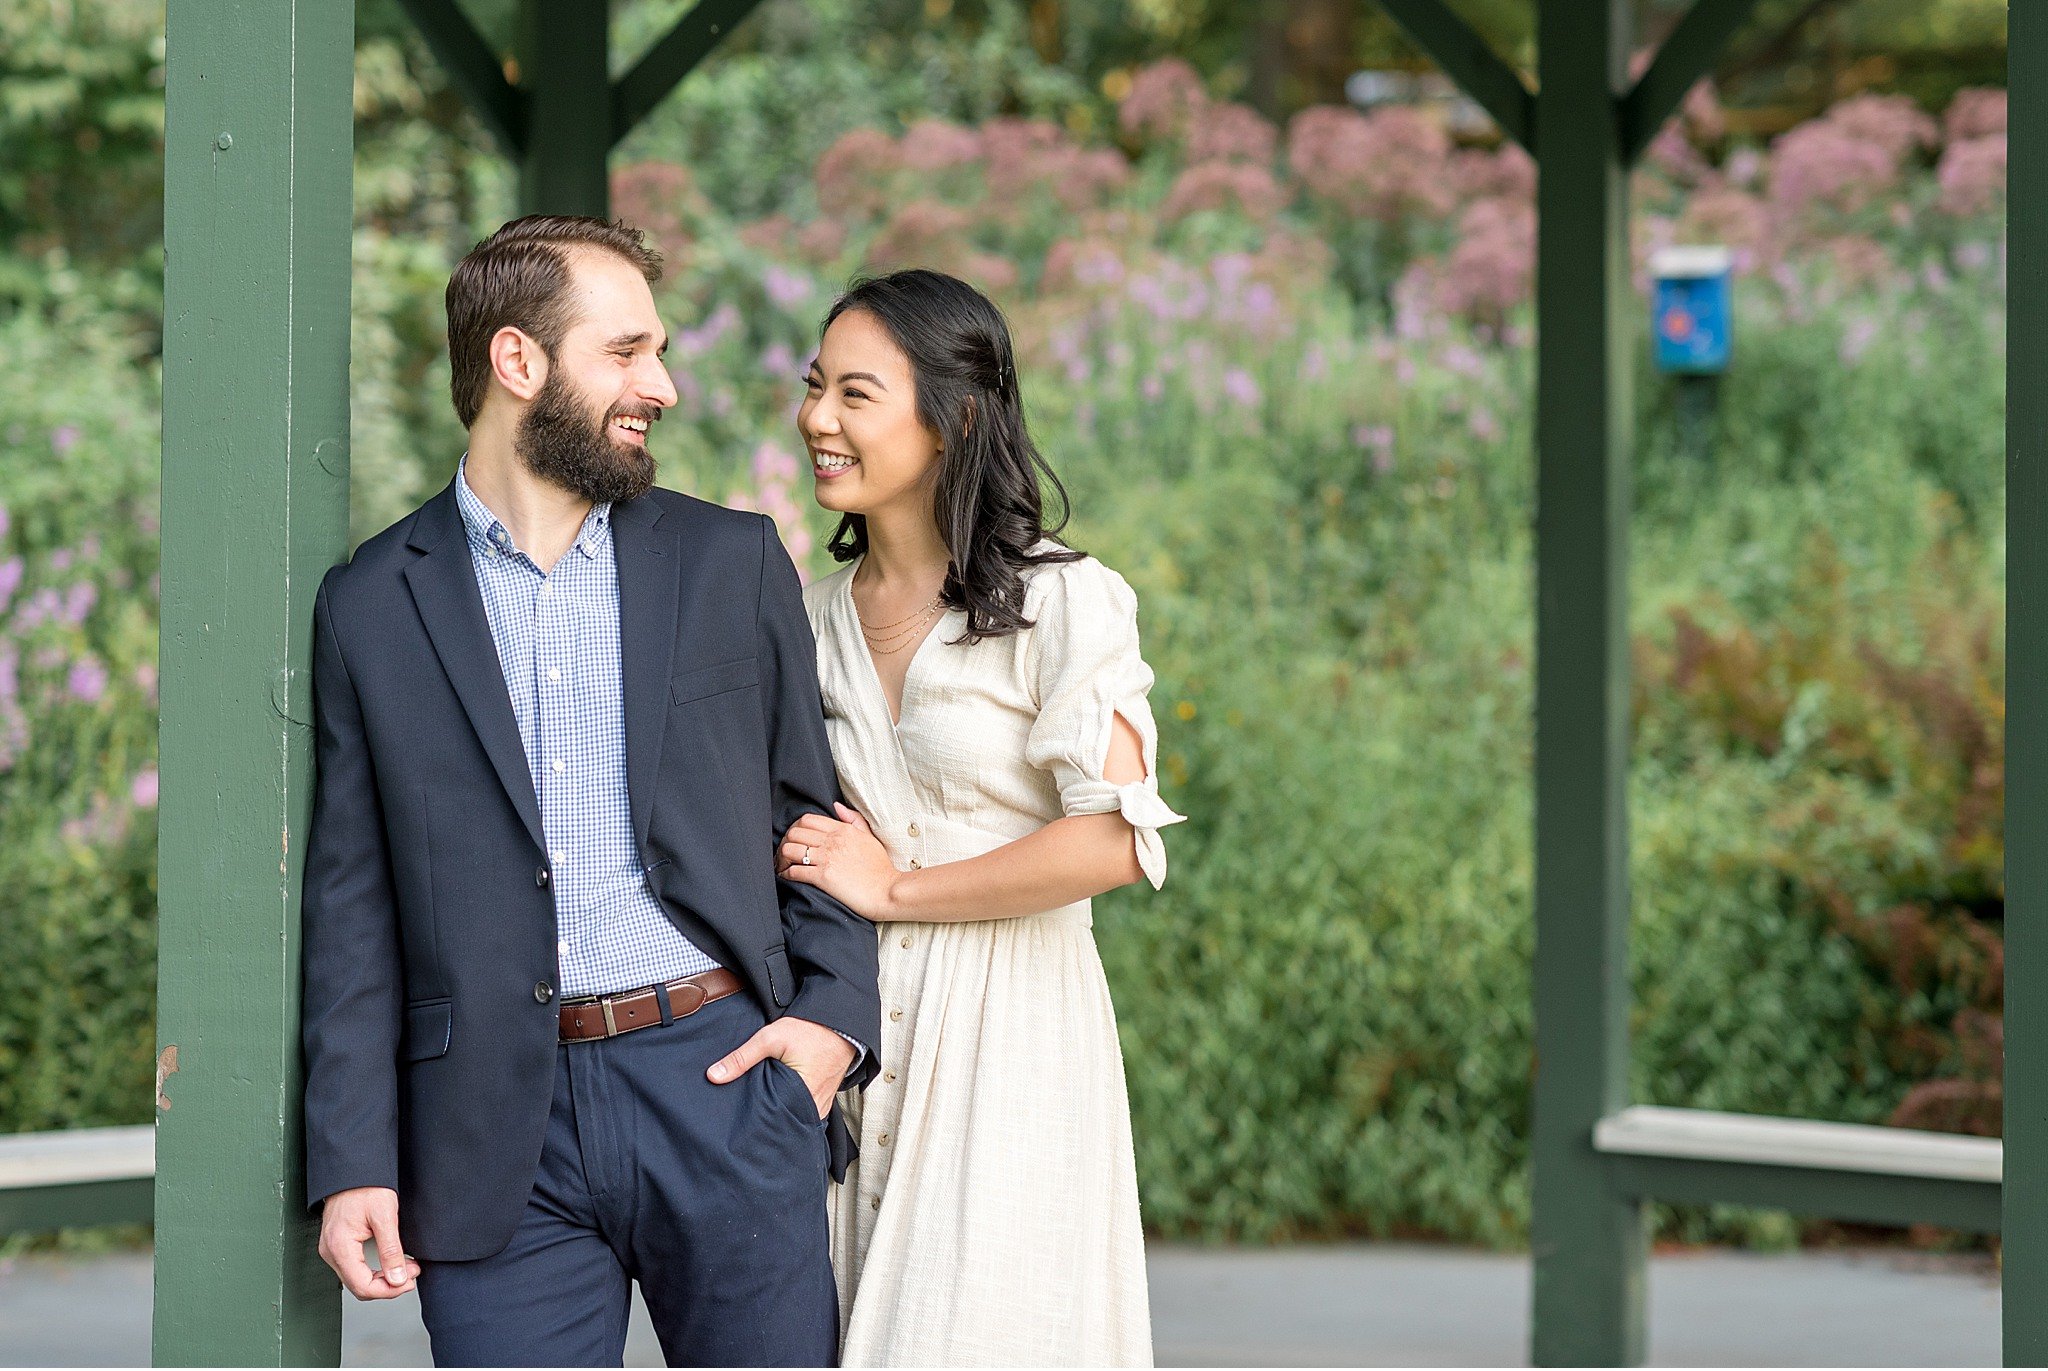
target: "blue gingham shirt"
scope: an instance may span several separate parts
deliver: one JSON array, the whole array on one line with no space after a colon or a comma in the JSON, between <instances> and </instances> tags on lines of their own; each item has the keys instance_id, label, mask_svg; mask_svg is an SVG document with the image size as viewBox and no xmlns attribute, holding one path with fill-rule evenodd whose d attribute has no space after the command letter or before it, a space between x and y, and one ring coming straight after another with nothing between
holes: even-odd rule
<instances>
[{"instance_id":1,"label":"blue gingham shirt","mask_svg":"<svg viewBox=\"0 0 2048 1371\"><path fill-rule=\"evenodd\" d=\"M618 582L608 503L592 507L573 544L547 573L514 545L508 530L477 497L459 468L457 495L490 628L527 756L548 847L557 917L560 994L573 997L630 990L704 972L718 965L668 920L649 885L633 838L626 777Z\"/></svg>"}]
</instances>

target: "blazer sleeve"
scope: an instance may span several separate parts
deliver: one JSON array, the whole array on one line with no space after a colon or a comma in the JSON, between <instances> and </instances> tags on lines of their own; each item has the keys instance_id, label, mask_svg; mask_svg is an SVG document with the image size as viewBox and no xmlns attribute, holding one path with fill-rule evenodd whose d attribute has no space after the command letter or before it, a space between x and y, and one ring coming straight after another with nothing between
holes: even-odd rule
<instances>
[{"instance_id":1,"label":"blazer sleeve","mask_svg":"<svg viewBox=\"0 0 2048 1371\"><path fill-rule=\"evenodd\" d=\"M761 517L763 547L758 632L775 835L779 836L805 813L829 814L840 793L826 735L813 636L796 571L769 518ZM785 1013L830 1027L863 1049L843 1088L863 1087L877 1069L873 1048L880 1040L877 937L873 924L815 886L777 878L777 890L786 950L797 986Z\"/></svg>"},{"instance_id":2,"label":"blazer sleeve","mask_svg":"<svg viewBox=\"0 0 2048 1371\"><path fill-rule=\"evenodd\" d=\"M403 988L396 908L383 822L360 706L334 629L330 601L336 573L330 572L315 600L313 660L317 771L301 902L302 1034L304 1052L307 1203L314 1206L338 1191L367 1185L398 1189L398 1054Z\"/></svg>"}]
</instances>

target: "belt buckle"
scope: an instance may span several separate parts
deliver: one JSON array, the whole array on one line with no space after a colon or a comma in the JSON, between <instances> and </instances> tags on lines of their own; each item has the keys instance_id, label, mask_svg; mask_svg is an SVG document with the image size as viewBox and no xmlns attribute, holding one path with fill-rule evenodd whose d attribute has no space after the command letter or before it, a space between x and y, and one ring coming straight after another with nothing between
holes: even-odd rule
<instances>
[{"instance_id":1,"label":"belt buckle","mask_svg":"<svg viewBox=\"0 0 2048 1371\"><path fill-rule=\"evenodd\" d=\"M604 997L599 1002L608 1036L616 1036L619 1031L614 1018L613 1002L610 997Z\"/></svg>"}]
</instances>

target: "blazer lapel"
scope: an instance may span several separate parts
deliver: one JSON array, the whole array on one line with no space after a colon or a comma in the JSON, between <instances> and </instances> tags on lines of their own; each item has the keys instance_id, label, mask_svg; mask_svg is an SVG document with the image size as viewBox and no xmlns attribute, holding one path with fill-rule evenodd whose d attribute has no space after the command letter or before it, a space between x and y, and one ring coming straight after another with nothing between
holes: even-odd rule
<instances>
[{"instance_id":1,"label":"blazer lapel","mask_svg":"<svg viewBox=\"0 0 2048 1371\"><path fill-rule=\"evenodd\" d=\"M613 507L611 518L620 607L620 636L629 812L636 843L644 852L669 705L668 691L678 630L681 566L676 520L663 527L663 510L653 498L645 496Z\"/></svg>"},{"instance_id":2,"label":"blazer lapel","mask_svg":"<svg viewBox=\"0 0 2048 1371\"><path fill-rule=\"evenodd\" d=\"M405 576L440 661L505 790L539 849L546 848L536 794L498 655L490 630L453 483L421 509L408 544L423 555L406 569Z\"/></svg>"}]
</instances>

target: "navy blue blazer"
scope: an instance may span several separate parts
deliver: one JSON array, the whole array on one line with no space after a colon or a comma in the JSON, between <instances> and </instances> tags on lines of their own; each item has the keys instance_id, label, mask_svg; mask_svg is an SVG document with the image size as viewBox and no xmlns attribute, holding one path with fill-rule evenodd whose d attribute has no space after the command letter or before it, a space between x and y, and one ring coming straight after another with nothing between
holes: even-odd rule
<instances>
[{"instance_id":1,"label":"navy blue blazer","mask_svg":"<svg viewBox=\"0 0 2048 1371\"><path fill-rule=\"evenodd\" d=\"M313 656L318 769L302 899L307 1202L361 1185L395 1188L407 1252L430 1261L488 1257L508 1243L531 1191L552 1096L559 1016L556 918L539 810L452 485L329 572L316 597ZM805 811L829 812L839 793L824 728L812 637L795 571L769 520L658 489L612 510L620 604L627 781L632 825L653 890L679 930L743 981L770 1018L795 1014L870 1045L852 1086L873 1076L880 1018L875 928L815 887L776 879L778 837ZM835 1106L828 1132L834 1174L842 1175L855 1145Z\"/></svg>"}]
</instances>

